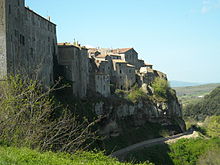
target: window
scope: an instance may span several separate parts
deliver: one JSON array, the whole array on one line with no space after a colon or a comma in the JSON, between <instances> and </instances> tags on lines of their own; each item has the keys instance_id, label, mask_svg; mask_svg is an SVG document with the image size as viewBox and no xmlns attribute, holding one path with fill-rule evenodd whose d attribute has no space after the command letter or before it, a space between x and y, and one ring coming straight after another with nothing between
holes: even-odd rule
<instances>
[{"instance_id":1,"label":"window","mask_svg":"<svg viewBox=\"0 0 220 165\"><path fill-rule=\"evenodd\" d=\"M9 5L9 14L11 14L11 5Z\"/></svg>"},{"instance_id":2,"label":"window","mask_svg":"<svg viewBox=\"0 0 220 165\"><path fill-rule=\"evenodd\" d=\"M32 47L30 50L30 54L32 58L33 57L34 51Z\"/></svg>"},{"instance_id":3,"label":"window","mask_svg":"<svg viewBox=\"0 0 220 165\"><path fill-rule=\"evenodd\" d=\"M122 73L121 69L120 71L120 75Z\"/></svg>"},{"instance_id":4,"label":"window","mask_svg":"<svg viewBox=\"0 0 220 165\"><path fill-rule=\"evenodd\" d=\"M17 0L18 4L19 7L20 5L20 0Z\"/></svg>"},{"instance_id":5,"label":"window","mask_svg":"<svg viewBox=\"0 0 220 165\"><path fill-rule=\"evenodd\" d=\"M20 44L25 45L25 37L22 35L20 35Z\"/></svg>"}]
</instances>

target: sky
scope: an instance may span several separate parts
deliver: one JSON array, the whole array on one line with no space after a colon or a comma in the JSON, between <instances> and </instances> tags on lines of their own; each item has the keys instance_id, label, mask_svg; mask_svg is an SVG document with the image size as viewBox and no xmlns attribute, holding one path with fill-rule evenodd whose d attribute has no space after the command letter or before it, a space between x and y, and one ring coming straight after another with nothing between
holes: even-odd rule
<instances>
[{"instance_id":1,"label":"sky","mask_svg":"<svg viewBox=\"0 0 220 165\"><path fill-rule=\"evenodd\" d=\"M133 47L139 54L139 58L154 65L154 69L159 70L167 74L169 80L175 80L188 82L211 83L220 82L220 0L129 0L26 0L26 6L45 17L51 16L51 21L57 24L57 28L58 42L73 42L74 39L83 45L87 45L92 47L117 48L122 48Z\"/></svg>"}]
</instances>

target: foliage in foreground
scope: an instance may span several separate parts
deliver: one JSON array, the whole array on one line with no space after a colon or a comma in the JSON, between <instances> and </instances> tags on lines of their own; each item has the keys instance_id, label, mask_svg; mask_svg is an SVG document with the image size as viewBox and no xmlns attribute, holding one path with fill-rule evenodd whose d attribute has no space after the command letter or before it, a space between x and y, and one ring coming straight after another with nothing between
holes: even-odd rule
<instances>
[{"instance_id":1,"label":"foliage in foreground","mask_svg":"<svg viewBox=\"0 0 220 165\"><path fill-rule=\"evenodd\" d=\"M87 165L132 165L129 163L121 163L112 158L103 155L103 153L83 152L78 152L73 155L61 153L55 153L49 152L41 153L34 150L32 150L25 148L19 148L2 146L1 148L0 146L0 165L12 165L14 164L25 165L74 165L86 164ZM147 163L143 163L143 165L151 165L153 164Z\"/></svg>"},{"instance_id":2,"label":"foliage in foreground","mask_svg":"<svg viewBox=\"0 0 220 165\"><path fill-rule=\"evenodd\" d=\"M36 148L44 151L47 150L71 152L75 152L76 150L81 149L88 146L86 142L91 139L95 137L95 134L90 131L90 126L94 123L89 123L86 121L79 122L79 121L75 115L61 105L55 102L51 94L55 90L55 86L49 89L43 89L39 82L27 79L22 78L19 76L14 77L10 76L3 82L1 82L0 87L1 94L0 97L0 139L6 143L11 145L18 146L23 146L32 148Z\"/></svg>"},{"instance_id":3,"label":"foliage in foreground","mask_svg":"<svg viewBox=\"0 0 220 165\"><path fill-rule=\"evenodd\" d=\"M220 160L219 159L213 152L219 153L220 151L220 138L206 139L199 138L195 139L182 139L173 144L169 145L166 144L158 145L134 152L128 155L127 159L130 160L137 160L134 162L142 162L146 160L150 160L149 161L154 163L157 165L164 165L162 164L171 165L195 165L199 163L197 162L205 162L210 160L211 159L216 162Z\"/></svg>"}]
</instances>

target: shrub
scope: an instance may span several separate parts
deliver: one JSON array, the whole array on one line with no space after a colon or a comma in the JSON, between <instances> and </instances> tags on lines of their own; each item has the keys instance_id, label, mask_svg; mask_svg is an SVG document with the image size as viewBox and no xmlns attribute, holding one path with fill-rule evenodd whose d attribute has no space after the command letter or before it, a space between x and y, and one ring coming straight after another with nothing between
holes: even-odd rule
<instances>
[{"instance_id":1,"label":"shrub","mask_svg":"<svg viewBox=\"0 0 220 165\"><path fill-rule=\"evenodd\" d=\"M166 99L167 99L168 95L167 97L167 93L169 89L169 85L167 81L167 80L159 78L158 76L157 79L156 77L152 84L152 86L154 90L154 94L156 97L160 97Z\"/></svg>"},{"instance_id":2,"label":"shrub","mask_svg":"<svg viewBox=\"0 0 220 165\"><path fill-rule=\"evenodd\" d=\"M42 150L50 150L61 151L74 152L79 149L83 149L88 146L86 143L93 138L95 138L95 133L92 133L90 129L94 123L88 123L87 120L80 122L75 115L61 105L55 102L51 94L55 89L56 84L49 89L43 89L39 82L28 79L25 79L20 76L13 77L9 76L6 81L1 84L0 89L2 93L0 97L0 139L4 142L11 145L20 146L24 146L34 148L38 148ZM56 114L57 110L60 110L59 114Z\"/></svg>"},{"instance_id":3,"label":"shrub","mask_svg":"<svg viewBox=\"0 0 220 165\"><path fill-rule=\"evenodd\" d=\"M205 125L204 125L207 130L207 134L212 137L220 137L220 116L210 116L212 117L207 117L205 121Z\"/></svg>"},{"instance_id":4,"label":"shrub","mask_svg":"<svg viewBox=\"0 0 220 165\"><path fill-rule=\"evenodd\" d=\"M220 156L219 158L220 152L220 148L216 149L213 149L209 151L206 152L200 156L198 161L198 165L219 165L220 163Z\"/></svg>"},{"instance_id":5,"label":"shrub","mask_svg":"<svg viewBox=\"0 0 220 165\"><path fill-rule=\"evenodd\" d=\"M133 89L128 93L127 98L129 100L133 102L134 103L138 102L138 100L143 99L147 99L148 98L147 94L141 89L139 88L135 88Z\"/></svg>"}]
</instances>

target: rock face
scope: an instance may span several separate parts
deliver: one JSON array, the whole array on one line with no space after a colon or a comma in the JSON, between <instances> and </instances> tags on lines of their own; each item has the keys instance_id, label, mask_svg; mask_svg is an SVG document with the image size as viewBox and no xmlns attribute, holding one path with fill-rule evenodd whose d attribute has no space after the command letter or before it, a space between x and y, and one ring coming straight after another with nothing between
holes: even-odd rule
<instances>
[{"instance_id":1,"label":"rock face","mask_svg":"<svg viewBox=\"0 0 220 165\"><path fill-rule=\"evenodd\" d=\"M182 110L177 98L174 95L173 97L169 99L165 102L160 102L149 100L145 100L141 99L134 103L127 101L105 101L101 101L97 103L94 104L94 110L97 115L107 116L100 133L106 135L115 136L121 133L123 130L120 129L120 124L118 123L122 121L127 118L131 119L129 120L133 125L138 127L144 125L146 122L159 123L163 125L169 126L170 125L176 125L179 127L180 131L184 132L185 130L185 124L182 118Z\"/></svg>"}]
</instances>

